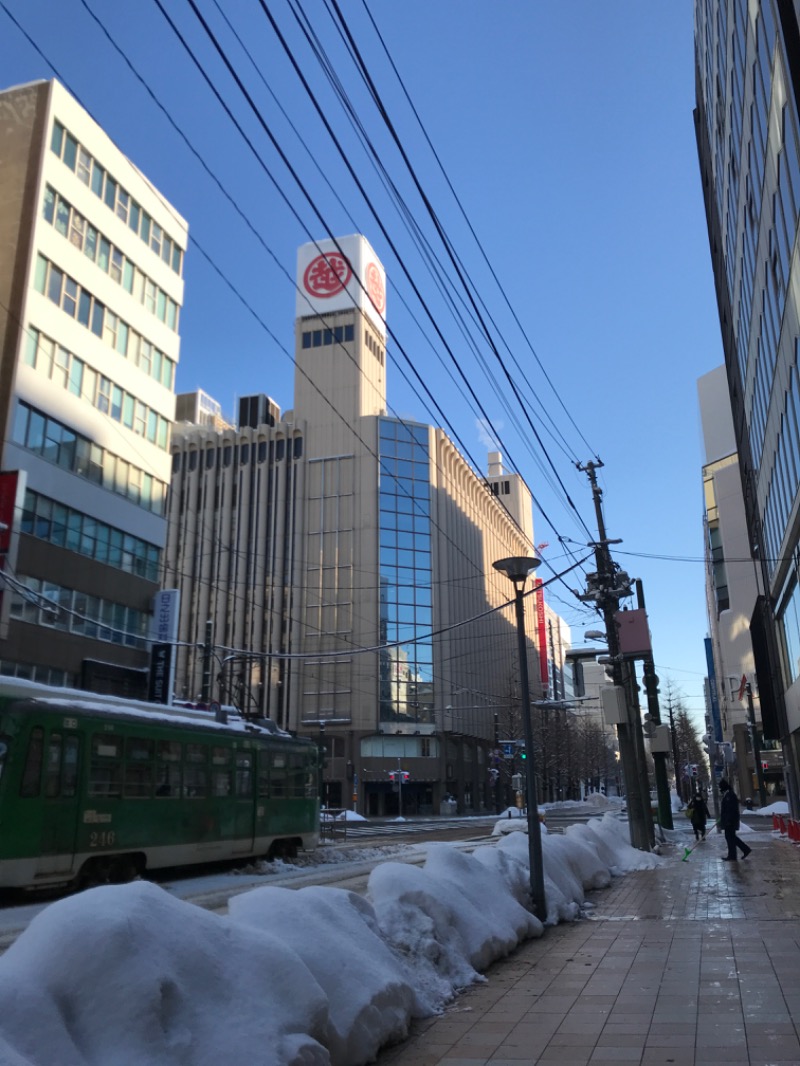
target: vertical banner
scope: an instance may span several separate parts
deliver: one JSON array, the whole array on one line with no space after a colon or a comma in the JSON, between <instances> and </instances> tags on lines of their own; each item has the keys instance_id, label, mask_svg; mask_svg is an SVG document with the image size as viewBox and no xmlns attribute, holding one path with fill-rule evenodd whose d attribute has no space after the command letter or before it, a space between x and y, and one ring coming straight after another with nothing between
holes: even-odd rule
<instances>
[{"instance_id":1,"label":"vertical banner","mask_svg":"<svg viewBox=\"0 0 800 1066\"><path fill-rule=\"evenodd\" d=\"M540 676L545 696L549 693L549 674L547 652L547 643L543 586L542 580L537 578L534 583L536 591L536 610L540 667Z\"/></svg>"},{"instance_id":2,"label":"vertical banner","mask_svg":"<svg viewBox=\"0 0 800 1066\"><path fill-rule=\"evenodd\" d=\"M15 566L19 539L20 519L23 507L27 480L26 471L0 471L0 572L8 567L11 572ZM3 581L0 585L0 638L5 639L8 635L9 612L11 597L4 595L7 585Z\"/></svg>"},{"instance_id":3,"label":"vertical banner","mask_svg":"<svg viewBox=\"0 0 800 1066\"><path fill-rule=\"evenodd\" d=\"M149 702L171 705L173 696L175 667L175 643L177 639L180 598L180 593L178 589L159 590L153 598L153 621L151 631L151 655L148 697Z\"/></svg>"}]
</instances>

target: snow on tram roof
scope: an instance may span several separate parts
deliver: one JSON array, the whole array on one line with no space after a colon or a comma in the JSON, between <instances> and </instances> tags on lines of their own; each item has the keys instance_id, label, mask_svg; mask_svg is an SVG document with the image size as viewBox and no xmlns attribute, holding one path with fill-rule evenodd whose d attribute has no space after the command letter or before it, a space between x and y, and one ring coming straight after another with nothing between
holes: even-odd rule
<instances>
[{"instance_id":1,"label":"snow on tram roof","mask_svg":"<svg viewBox=\"0 0 800 1066\"><path fill-rule=\"evenodd\" d=\"M175 724L196 725L213 730L229 732L255 733L293 739L291 734L281 729L269 719L262 719L258 722L245 720L237 713L225 707L227 722L217 721L213 711L178 705L167 705L151 703L64 687L50 686L20 678L0 677L0 697L24 699L34 699L40 702L71 709L77 712L107 713L113 715L154 720Z\"/></svg>"}]
</instances>

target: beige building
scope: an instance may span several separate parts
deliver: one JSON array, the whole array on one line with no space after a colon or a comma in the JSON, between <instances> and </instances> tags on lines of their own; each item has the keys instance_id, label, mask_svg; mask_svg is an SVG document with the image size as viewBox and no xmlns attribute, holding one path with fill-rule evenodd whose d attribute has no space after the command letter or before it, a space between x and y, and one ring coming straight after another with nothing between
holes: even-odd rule
<instances>
[{"instance_id":1,"label":"beige building","mask_svg":"<svg viewBox=\"0 0 800 1066\"><path fill-rule=\"evenodd\" d=\"M0 522L14 528L7 552L0 624L0 671L9 674L141 696L146 689L150 620L166 535L166 499L170 473L170 433L173 416L187 224L57 81L25 84L0 93L0 437L3 442L2 471L18 473L16 514L6 508Z\"/></svg>"},{"instance_id":2,"label":"beige building","mask_svg":"<svg viewBox=\"0 0 800 1066\"><path fill-rule=\"evenodd\" d=\"M476 474L441 429L388 415L386 399L386 288L383 268L366 240L359 235L302 246L298 254L294 409L263 423L242 416L237 431L185 425L176 427L165 587L182 587L181 641L195 646L178 651L177 695L217 694L270 715L279 725L319 739L329 755L324 773L324 800L331 807L354 807L364 814L438 812L451 794L463 812L494 805L489 769L502 721L519 712L519 680L511 585L491 564L509 555L534 555L530 492L517 474L504 472L499 455L492 454L487 475ZM533 596L526 599L533 697L541 696ZM246 399L247 410L268 411L270 406ZM398 770L409 775L401 787L389 777ZM223 688L202 681L222 676Z\"/></svg>"}]
</instances>

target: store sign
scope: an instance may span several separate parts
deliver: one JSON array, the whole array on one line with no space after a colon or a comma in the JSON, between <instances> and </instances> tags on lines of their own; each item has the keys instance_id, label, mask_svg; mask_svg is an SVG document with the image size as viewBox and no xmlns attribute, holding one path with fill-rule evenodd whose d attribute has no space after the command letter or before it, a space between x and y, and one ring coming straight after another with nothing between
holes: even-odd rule
<instances>
[{"instance_id":1,"label":"store sign","mask_svg":"<svg viewBox=\"0 0 800 1066\"><path fill-rule=\"evenodd\" d=\"M298 249L297 277L296 316L300 318L316 315L323 316L357 307L371 319L381 333L385 332L386 298L386 277L384 269L368 242L362 235L356 235L307 243Z\"/></svg>"}]
</instances>

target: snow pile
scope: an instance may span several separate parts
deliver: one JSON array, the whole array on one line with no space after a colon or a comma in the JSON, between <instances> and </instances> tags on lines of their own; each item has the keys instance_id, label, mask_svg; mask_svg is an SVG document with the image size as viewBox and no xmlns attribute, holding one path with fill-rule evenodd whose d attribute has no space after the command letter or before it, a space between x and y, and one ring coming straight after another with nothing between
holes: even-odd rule
<instances>
[{"instance_id":1,"label":"snow pile","mask_svg":"<svg viewBox=\"0 0 800 1066\"><path fill-rule=\"evenodd\" d=\"M215 1066L222 1062L258 1062L272 1066L360 1066L373 1060L381 1046L405 1038L411 1018L439 1013L458 990L483 979L480 972L529 937L542 936L543 924L528 911L528 844L526 834L513 833L468 855L446 844L428 845L424 867L388 860L371 871L366 898L342 889L261 887L230 899L228 916L207 912L147 882L94 889L55 903L43 910L0 960L0 1061L6 1066ZM586 890L607 885L614 874L657 866L664 860L630 848L625 824L609 813L601 819L570 827L565 835L542 834L548 924L579 918Z\"/></svg>"}]
</instances>

